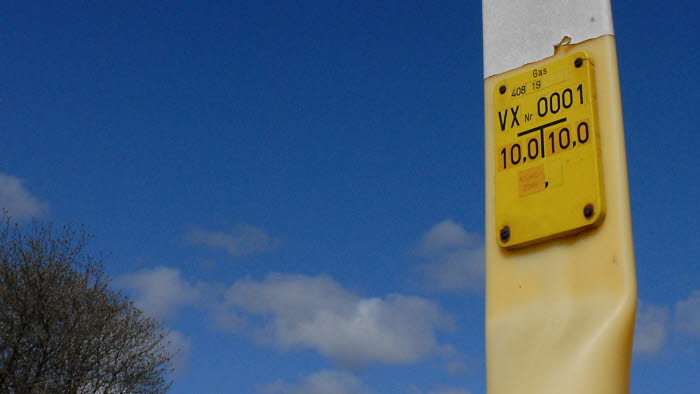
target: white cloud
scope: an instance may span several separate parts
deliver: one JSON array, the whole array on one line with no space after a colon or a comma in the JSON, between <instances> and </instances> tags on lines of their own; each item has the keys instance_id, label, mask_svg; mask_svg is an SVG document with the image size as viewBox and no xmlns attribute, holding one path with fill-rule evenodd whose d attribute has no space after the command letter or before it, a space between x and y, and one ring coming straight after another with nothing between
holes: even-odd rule
<instances>
[{"instance_id":1,"label":"white cloud","mask_svg":"<svg viewBox=\"0 0 700 394\"><path fill-rule=\"evenodd\" d=\"M213 231L195 227L186 234L185 239L188 243L196 245L204 245L213 248L219 248L223 249L232 256L240 257L263 252L273 249L279 245L279 240L269 236L265 230L253 226L245 225L237 225L231 233L217 231Z\"/></svg>"},{"instance_id":2,"label":"white cloud","mask_svg":"<svg viewBox=\"0 0 700 394\"><path fill-rule=\"evenodd\" d=\"M0 210L4 209L15 219L20 220L38 216L47 210L46 204L35 197L25 188L21 179L6 174L0 173Z\"/></svg>"},{"instance_id":3,"label":"white cloud","mask_svg":"<svg viewBox=\"0 0 700 394\"><path fill-rule=\"evenodd\" d=\"M349 373L336 371L330 371L324 370L308 376L301 382L295 385L289 384L279 381L263 387L258 390L261 394L368 394L372 392L358 379Z\"/></svg>"},{"instance_id":4,"label":"white cloud","mask_svg":"<svg viewBox=\"0 0 700 394\"><path fill-rule=\"evenodd\" d=\"M422 270L425 275L425 286L431 290L454 291L479 291L483 288L485 265L485 254L483 244L478 241L479 237L466 232L461 225L450 220L444 220L431 228L422 238L417 249L419 254L431 262L423 266Z\"/></svg>"},{"instance_id":5,"label":"white cloud","mask_svg":"<svg viewBox=\"0 0 700 394\"><path fill-rule=\"evenodd\" d=\"M480 248L471 250L467 249L443 254L433 263L425 265L423 269L427 276L427 281L426 286L430 289L448 291L480 291L484 285L484 264L485 258L484 249Z\"/></svg>"},{"instance_id":6,"label":"white cloud","mask_svg":"<svg viewBox=\"0 0 700 394\"><path fill-rule=\"evenodd\" d=\"M175 318L182 307L193 305L199 296L197 288L182 278L179 270L165 267L156 267L122 275L115 279L114 285L134 293L136 305L148 315L157 319L164 320Z\"/></svg>"},{"instance_id":7,"label":"white cloud","mask_svg":"<svg viewBox=\"0 0 700 394\"><path fill-rule=\"evenodd\" d=\"M468 246L475 241L475 237L466 232L461 225L451 220L447 219L435 225L427 232L423 236L420 242L419 249L423 254L428 254L452 248L463 248Z\"/></svg>"},{"instance_id":8,"label":"white cloud","mask_svg":"<svg viewBox=\"0 0 700 394\"><path fill-rule=\"evenodd\" d=\"M669 328L674 327L676 333L691 337L700 338L700 290L694 290L686 299L676 302L672 317L670 307L651 305L639 302L636 322L634 344L634 354L638 356L653 356L658 354L665 346L671 333Z\"/></svg>"},{"instance_id":9,"label":"white cloud","mask_svg":"<svg viewBox=\"0 0 700 394\"><path fill-rule=\"evenodd\" d=\"M446 370L452 375L456 375L462 373L467 370L467 366L464 362L458 361L448 361L446 364Z\"/></svg>"},{"instance_id":10,"label":"white cloud","mask_svg":"<svg viewBox=\"0 0 700 394\"><path fill-rule=\"evenodd\" d=\"M645 304L640 301L638 304L635 329L633 351L635 355L644 356L652 356L658 354L666 342L669 323L669 308Z\"/></svg>"},{"instance_id":11,"label":"white cloud","mask_svg":"<svg viewBox=\"0 0 700 394\"><path fill-rule=\"evenodd\" d=\"M691 293L688 299L683 300L676 303L675 310L676 329L680 332L684 334L700 338L700 290L696 290Z\"/></svg>"},{"instance_id":12,"label":"white cloud","mask_svg":"<svg viewBox=\"0 0 700 394\"><path fill-rule=\"evenodd\" d=\"M312 348L346 366L354 367L373 362L387 363L391 364L413 362L435 353L439 348L435 335L437 329L450 327L450 320L437 305L423 298L394 294L383 298L362 298L351 293L327 276L315 276L271 274L263 281L245 279L235 282L228 291L226 299L230 305L251 317L258 317L251 334L259 340L270 343L283 349L296 348Z\"/></svg>"},{"instance_id":13,"label":"white cloud","mask_svg":"<svg viewBox=\"0 0 700 394\"><path fill-rule=\"evenodd\" d=\"M178 376L184 374L191 351L192 344L190 338L185 336L183 333L175 330L168 331L166 338L166 342L168 342L167 349L170 352L175 355L172 361L175 375Z\"/></svg>"}]
</instances>

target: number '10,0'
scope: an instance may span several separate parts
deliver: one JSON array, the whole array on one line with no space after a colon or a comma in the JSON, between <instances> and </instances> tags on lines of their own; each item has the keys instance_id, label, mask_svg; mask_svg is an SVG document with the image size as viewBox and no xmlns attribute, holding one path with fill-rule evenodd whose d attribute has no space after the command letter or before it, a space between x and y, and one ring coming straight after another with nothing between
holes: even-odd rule
<instances>
[{"instance_id":1,"label":"number '10,0'","mask_svg":"<svg viewBox=\"0 0 700 394\"><path fill-rule=\"evenodd\" d=\"M562 128L558 133L558 138L555 136L555 132L549 133L548 138L551 144L551 152L554 153L569 148L571 142L571 138L570 133L568 128ZM590 137L588 126L587 122L581 122L577 127L577 136L578 142L582 144L587 142ZM558 139L558 149L555 142L555 141Z\"/></svg>"},{"instance_id":2,"label":"number '10,0'","mask_svg":"<svg viewBox=\"0 0 700 394\"><path fill-rule=\"evenodd\" d=\"M523 146L518 142L501 149L500 153L502 160L502 168L505 169L523 163L527 159L534 160L540 157L540 137L532 137ZM565 127L556 132L550 132L547 137L550 146L541 153L543 158L548 154L554 154L570 148L576 146L576 142L572 141L571 131ZM576 139L578 143L584 144L590 140L589 126L587 122L583 121L576 126ZM545 148L544 141L542 147Z\"/></svg>"}]
</instances>

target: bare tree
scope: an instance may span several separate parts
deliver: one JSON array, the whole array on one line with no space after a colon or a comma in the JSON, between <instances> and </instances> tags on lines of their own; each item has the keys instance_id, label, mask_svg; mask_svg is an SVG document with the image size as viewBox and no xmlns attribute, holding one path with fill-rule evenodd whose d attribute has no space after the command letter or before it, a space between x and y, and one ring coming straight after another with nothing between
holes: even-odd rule
<instances>
[{"instance_id":1,"label":"bare tree","mask_svg":"<svg viewBox=\"0 0 700 394\"><path fill-rule=\"evenodd\" d=\"M171 357L165 337L167 333L161 324L145 316L127 297L109 287L109 279L103 271L102 260L94 257L85 250L90 238L83 229L66 226L59 228L52 224L38 221L22 226L3 215L0 225L0 393L157 393L167 391L170 385Z\"/></svg>"}]
</instances>

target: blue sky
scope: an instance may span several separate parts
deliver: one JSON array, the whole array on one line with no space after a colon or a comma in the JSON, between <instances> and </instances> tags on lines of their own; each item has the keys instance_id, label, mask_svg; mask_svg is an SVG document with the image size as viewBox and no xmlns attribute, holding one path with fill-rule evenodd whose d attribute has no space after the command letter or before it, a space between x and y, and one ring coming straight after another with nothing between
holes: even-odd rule
<instances>
[{"instance_id":1,"label":"blue sky","mask_svg":"<svg viewBox=\"0 0 700 394\"><path fill-rule=\"evenodd\" d=\"M336 1L184 2L103 2L6 2L0 8L2 154L0 158L0 203L21 221L36 216L50 221L85 223L95 235L93 250L111 251L106 270L150 315L164 320L182 351L176 362L174 393L484 393L483 298L483 93L480 2L340 2ZM632 393L695 393L700 382L700 244L692 236L699 233L697 135L698 129L698 5L694 2L614 2L625 123L640 306L632 376Z\"/></svg>"}]
</instances>

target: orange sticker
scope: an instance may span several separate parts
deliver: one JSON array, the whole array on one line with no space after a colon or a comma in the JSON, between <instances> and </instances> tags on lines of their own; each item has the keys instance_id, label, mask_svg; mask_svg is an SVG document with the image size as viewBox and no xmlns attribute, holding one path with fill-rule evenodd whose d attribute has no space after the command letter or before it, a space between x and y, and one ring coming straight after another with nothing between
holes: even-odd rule
<instances>
[{"instance_id":1,"label":"orange sticker","mask_svg":"<svg viewBox=\"0 0 700 394\"><path fill-rule=\"evenodd\" d=\"M521 197L545 190L545 178L544 165L542 165L518 172L519 180L519 193Z\"/></svg>"}]
</instances>

